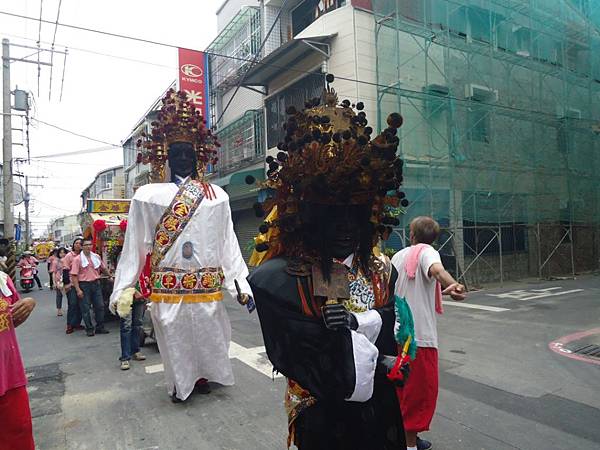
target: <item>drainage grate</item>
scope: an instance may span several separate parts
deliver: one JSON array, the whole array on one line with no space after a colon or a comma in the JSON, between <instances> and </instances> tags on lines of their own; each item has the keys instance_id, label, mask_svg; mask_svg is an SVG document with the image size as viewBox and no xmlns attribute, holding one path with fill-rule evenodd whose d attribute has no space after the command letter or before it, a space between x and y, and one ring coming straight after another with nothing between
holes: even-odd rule
<instances>
[{"instance_id":1,"label":"drainage grate","mask_svg":"<svg viewBox=\"0 0 600 450\"><path fill-rule=\"evenodd\" d=\"M590 344L589 344L573 350L573 354L574 353L591 357L598 358L600 359L600 345Z\"/></svg>"}]
</instances>

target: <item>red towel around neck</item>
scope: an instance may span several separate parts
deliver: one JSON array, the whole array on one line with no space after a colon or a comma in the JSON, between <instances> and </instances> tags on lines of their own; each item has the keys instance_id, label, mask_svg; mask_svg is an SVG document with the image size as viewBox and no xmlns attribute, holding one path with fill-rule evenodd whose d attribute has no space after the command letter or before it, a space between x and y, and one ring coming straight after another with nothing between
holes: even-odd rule
<instances>
[{"instance_id":1,"label":"red towel around neck","mask_svg":"<svg viewBox=\"0 0 600 450\"><path fill-rule=\"evenodd\" d=\"M423 244L422 243L411 246L405 264L405 269L409 279L414 279L416 275L416 271L418 267L419 263L419 258L421 251L430 246L427 244ZM438 314L443 314L442 297L442 293L441 284L436 280L435 297L435 309Z\"/></svg>"}]
</instances>

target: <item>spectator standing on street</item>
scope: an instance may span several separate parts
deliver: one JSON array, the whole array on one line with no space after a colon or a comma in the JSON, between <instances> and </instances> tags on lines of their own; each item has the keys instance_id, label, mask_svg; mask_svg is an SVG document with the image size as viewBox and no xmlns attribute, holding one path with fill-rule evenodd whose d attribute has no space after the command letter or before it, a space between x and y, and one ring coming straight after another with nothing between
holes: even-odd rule
<instances>
[{"instance_id":1,"label":"spectator standing on street","mask_svg":"<svg viewBox=\"0 0 600 450\"><path fill-rule=\"evenodd\" d=\"M35 448L32 429L32 422L28 394L26 388L27 380L16 336L15 329L27 319L35 306L35 301L31 298L20 299L19 295L11 279L7 274L0 272L0 450L31 450Z\"/></svg>"},{"instance_id":2,"label":"spectator standing on street","mask_svg":"<svg viewBox=\"0 0 600 450\"><path fill-rule=\"evenodd\" d=\"M128 370L130 367L130 360L141 361L147 359L140 351L140 338L142 331L142 322L145 305L145 300L136 288L130 311L126 312L117 310L120 318L120 339L121 349L120 366L121 370Z\"/></svg>"},{"instance_id":3,"label":"spectator standing on street","mask_svg":"<svg viewBox=\"0 0 600 450\"><path fill-rule=\"evenodd\" d=\"M56 293L56 300L57 316L63 316L62 306L63 298L65 291L63 279L63 260L67 253L66 248L62 247L56 250L56 252L53 256L52 264L50 268L50 274L51 286L54 286Z\"/></svg>"},{"instance_id":4,"label":"spectator standing on street","mask_svg":"<svg viewBox=\"0 0 600 450\"><path fill-rule=\"evenodd\" d=\"M73 289L70 279L70 273L73 260L81 253L83 238L78 238L74 240L71 251L67 253L62 262L63 266L63 282L68 303L67 320L66 334L71 334L76 329L82 329L81 323L82 317L80 301L77 296L75 289Z\"/></svg>"},{"instance_id":5,"label":"spectator standing on street","mask_svg":"<svg viewBox=\"0 0 600 450\"><path fill-rule=\"evenodd\" d=\"M465 287L455 281L442 265L440 255L431 245L436 239L440 231L439 223L429 217L422 216L414 219L410 225L410 246L400 251L391 260L399 274L396 286L396 295L405 298L411 309L414 320L415 338L417 346L416 358L411 363L411 370L405 386L397 391L404 422L408 450L426 450L432 447L431 443L418 437L417 433L428 430L435 411L438 393L438 340L436 318L436 313L442 314L442 294L448 294L455 300L465 300Z\"/></svg>"},{"instance_id":6,"label":"spectator standing on street","mask_svg":"<svg viewBox=\"0 0 600 450\"><path fill-rule=\"evenodd\" d=\"M106 266L99 256L91 251L92 243L91 239L83 239L82 251L73 261L70 272L71 280L77 296L81 301L81 307L83 318L85 324L87 336L93 336L96 334L107 334L110 332L104 328L104 305L100 280L100 273L109 274ZM96 325L93 324L90 310L93 306Z\"/></svg>"},{"instance_id":7,"label":"spectator standing on street","mask_svg":"<svg viewBox=\"0 0 600 450\"><path fill-rule=\"evenodd\" d=\"M56 260L58 251L58 248L54 248L47 259L47 268L49 276L49 286L51 290L54 288L53 265Z\"/></svg>"},{"instance_id":8,"label":"spectator standing on street","mask_svg":"<svg viewBox=\"0 0 600 450\"><path fill-rule=\"evenodd\" d=\"M39 262L33 255L31 251L26 251L21 259L18 264L19 268L27 266L31 266L33 269L33 277L40 290L43 290L38 274L38 266Z\"/></svg>"}]
</instances>

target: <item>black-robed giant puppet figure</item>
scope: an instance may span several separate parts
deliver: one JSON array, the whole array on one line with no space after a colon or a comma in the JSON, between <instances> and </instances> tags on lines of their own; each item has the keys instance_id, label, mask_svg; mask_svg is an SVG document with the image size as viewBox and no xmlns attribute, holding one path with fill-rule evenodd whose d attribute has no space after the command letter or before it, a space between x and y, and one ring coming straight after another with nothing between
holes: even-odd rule
<instances>
[{"instance_id":1,"label":"black-robed giant puppet figure","mask_svg":"<svg viewBox=\"0 0 600 450\"><path fill-rule=\"evenodd\" d=\"M269 158L268 185L274 192L274 198L264 206L271 211L261 228L262 238L253 259L263 262L248 278L255 297L267 353L275 369L287 377L286 405L289 427L288 447L292 442L301 450L388 450L405 448L404 433L394 387L385 377L398 352L394 334L394 286L397 274L387 258L374 255L373 247L377 237L398 221L392 216L404 195L399 190L403 162L396 157L398 141L396 131L403 121L399 114L390 115L387 129L372 140L362 104L356 104L357 114L347 100L338 105L336 93L328 85L321 103L318 99L310 101L301 113L289 107L285 142L280 144L277 159ZM334 77L327 75L328 84Z\"/></svg>"}]
</instances>

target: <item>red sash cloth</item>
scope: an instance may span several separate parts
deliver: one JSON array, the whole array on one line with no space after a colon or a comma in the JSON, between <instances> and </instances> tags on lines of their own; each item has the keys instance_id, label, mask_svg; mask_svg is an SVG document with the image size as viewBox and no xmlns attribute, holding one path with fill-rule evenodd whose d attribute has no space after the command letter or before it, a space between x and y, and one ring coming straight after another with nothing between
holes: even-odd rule
<instances>
[{"instance_id":1,"label":"red sash cloth","mask_svg":"<svg viewBox=\"0 0 600 450\"><path fill-rule=\"evenodd\" d=\"M7 390L4 395L0 396L0 450L34 450L35 448L33 436L31 415L27 391L25 386Z\"/></svg>"}]
</instances>

